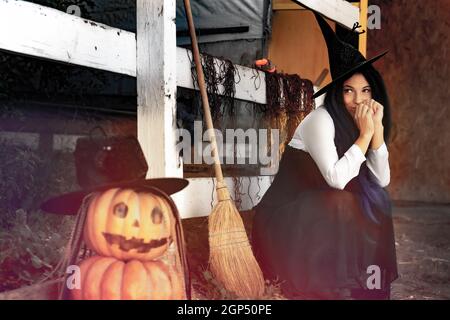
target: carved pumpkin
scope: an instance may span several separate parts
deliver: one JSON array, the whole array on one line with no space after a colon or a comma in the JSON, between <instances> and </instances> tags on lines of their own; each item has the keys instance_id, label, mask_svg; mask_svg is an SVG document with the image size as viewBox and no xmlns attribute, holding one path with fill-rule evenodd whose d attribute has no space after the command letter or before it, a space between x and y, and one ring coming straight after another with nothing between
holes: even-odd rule
<instances>
[{"instance_id":1,"label":"carved pumpkin","mask_svg":"<svg viewBox=\"0 0 450 320\"><path fill-rule=\"evenodd\" d=\"M170 206L166 200L159 196L145 191L136 191L131 189L114 188L105 191L94 197L89 205L84 231L84 239L88 247L101 255L127 261L133 259L146 261L158 258L166 251L172 241L171 233L174 227L174 218Z\"/></svg>"},{"instance_id":2,"label":"carved pumpkin","mask_svg":"<svg viewBox=\"0 0 450 320\"><path fill-rule=\"evenodd\" d=\"M152 261L142 262L137 260L133 260L126 262L109 257L94 256L83 261L80 265L80 289L72 289L72 298L76 300L179 300L184 298L184 294L182 278L175 271L172 267L167 265L161 261Z\"/></svg>"}]
</instances>

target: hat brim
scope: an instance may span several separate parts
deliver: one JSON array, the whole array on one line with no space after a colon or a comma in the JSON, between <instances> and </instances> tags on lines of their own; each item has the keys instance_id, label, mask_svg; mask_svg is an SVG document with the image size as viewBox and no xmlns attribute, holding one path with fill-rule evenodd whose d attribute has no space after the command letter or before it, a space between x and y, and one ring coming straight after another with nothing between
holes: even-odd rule
<instances>
[{"instance_id":1,"label":"hat brim","mask_svg":"<svg viewBox=\"0 0 450 320\"><path fill-rule=\"evenodd\" d=\"M370 59L360 63L334 79L328 84L313 94L313 98L316 98L327 92L330 89L338 82L343 79L358 71L368 65L376 61L382 57L386 54L387 54L388 50L384 52L375 56Z\"/></svg>"},{"instance_id":2,"label":"hat brim","mask_svg":"<svg viewBox=\"0 0 450 320\"><path fill-rule=\"evenodd\" d=\"M100 192L108 189L120 187L121 188L138 188L155 187L170 195L175 193L185 188L189 184L188 180L180 178L154 178L156 179L136 180L107 184L95 187L95 188L80 190L60 195L46 200L40 207L41 210L51 213L65 215L76 215L83 200L88 194L94 192Z\"/></svg>"}]
</instances>

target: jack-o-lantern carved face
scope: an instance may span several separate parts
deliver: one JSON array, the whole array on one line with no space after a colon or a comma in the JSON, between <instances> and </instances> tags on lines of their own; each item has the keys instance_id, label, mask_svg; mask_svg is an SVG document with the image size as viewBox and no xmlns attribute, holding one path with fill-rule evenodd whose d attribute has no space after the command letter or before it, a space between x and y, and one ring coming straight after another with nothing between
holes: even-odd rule
<instances>
[{"instance_id":1,"label":"jack-o-lantern carved face","mask_svg":"<svg viewBox=\"0 0 450 320\"><path fill-rule=\"evenodd\" d=\"M133 259L144 261L156 259L166 251L172 240L171 236L174 220L171 208L164 198L146 191L137 191L130 189L115 188L107 190L93 198L88 208L87 218L84 230L84 239L89 248L101 255L112 257L125 261Z\"/></svg>"}]
</instances>

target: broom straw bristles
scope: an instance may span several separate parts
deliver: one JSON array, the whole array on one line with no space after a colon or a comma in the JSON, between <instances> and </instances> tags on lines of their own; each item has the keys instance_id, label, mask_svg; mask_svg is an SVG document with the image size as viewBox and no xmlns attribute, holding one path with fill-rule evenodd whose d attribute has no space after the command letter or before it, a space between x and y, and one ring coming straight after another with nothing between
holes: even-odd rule
<instances>
[{"instance_id":1,"label":"broom straw bristles","mask_svg":"<svg viewBox=\"0 0 450 320\"><path fill-rule=\"evenodd\" d=\"M209 263L211 271L227 290L235 293L238 297L245 298L257 298L262 296L264 292L264 278L261 270L253 254L242 219L233 201L230 197L227 188L223 186L218 186L217 191L219 200L210 215L208 220L209 230L209 240L210 252Z\"/></svg>"}]
</instances>

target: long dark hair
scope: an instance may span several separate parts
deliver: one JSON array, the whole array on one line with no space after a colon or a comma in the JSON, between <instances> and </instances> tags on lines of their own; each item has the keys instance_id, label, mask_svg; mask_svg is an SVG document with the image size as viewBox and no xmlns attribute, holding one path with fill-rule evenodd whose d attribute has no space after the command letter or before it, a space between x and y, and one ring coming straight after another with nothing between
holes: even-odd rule
<instances>
[{"instance_id":1,"label":"long dark hair","mask_svg":"<svg viewBox=\"0 0 450 320\"><path fill-rule=\"evenodd\" d=\"M325 107L331 116L333 120L335 128L335 143L339 159L355 142L359 135L359 130L351 115L345 107L343 99L343 84L346 79L344 79L331 88L326 95L324 102ZM388 214L391 212L391 202L389 196L385 190L377 184L375 177L364 162L361 166L359 175L350 181L344 189L349 191L360 193L363 209L368 218L376 223L380 223L376 216L378 211ZM384 128L384 138L386 145L388 143L391 127L391 121L390 106L388 97L384 82L380 74L373 66L369 65L360 71L370 85L373 99L382 104L384 108L382 121Z\"/></svg>"}]
</instances>

